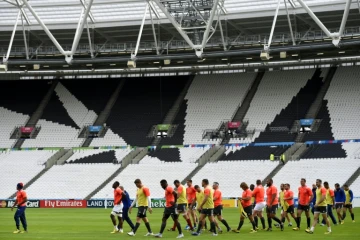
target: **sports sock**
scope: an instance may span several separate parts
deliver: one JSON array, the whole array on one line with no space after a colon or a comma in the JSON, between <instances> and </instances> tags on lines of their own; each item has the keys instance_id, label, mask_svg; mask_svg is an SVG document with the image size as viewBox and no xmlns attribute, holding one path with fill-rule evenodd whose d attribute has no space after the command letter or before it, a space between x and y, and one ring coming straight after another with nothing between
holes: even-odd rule
<instances>
[{"instance_id":1,"label":"sports sock","mask_svg":"<svg viewBox=\"0 0 360 240\"><path fill-rule=\"evenodd\" d=\"M172 229L175 230L177 226L175 222L174 223Z\"/></svg>"},{"instance_id":2,"label":"sports sock","mask_svg":"<svg viewBox=\"0 0 360 240\"><path fill-rule=\"evenodd\" d=\"M210 224L211 226L212 231L213 229L213 233L217 234L215 233L217 233L215 222L211 222Z\"/></svg>"},{"instance_id":3,"label":"sports sock","mask_svg":"<svg viewBox=\"0 0 360 240\"><path fill-rule=\"evenodd\" d=\"M188 225L190 228L191 229L193 229L193 226L190 219L187 219L186 221Z\"/></svg>"},{"instance_id":4,"label":"sports sock","mask_svg":"<svg viewBox=\"0 0 360 240\"><path fill-rule=\"evenodd\" d=\"M199 222L198 229L197 228L197 233L201 233L200 232L202 229L202 222Z\"/></svg>"},{"instance_id":5,"label":"sports sock","mask_svg":"<svg viewBox=\"0 0 360 240\"><path fill-rule=\"evenodd\" d=\"M148 222L146 222L145 225L149 233L152 233L151 226L150 228L150 223ZM139 223L139 225L140 225L140 224Z\"/></svg>"},{"instance_id":6,"label":"sports sock","mask_svg":"<svg viewBox=\"0 0 360 240\"><path fill-rule=\"evenodd\" d=\"M307 217L307 227L310 228L311 222L310 216L308 219Z\"/></svg>"},{"instance_id":7,"label":"sports sock","mask_svg":"<svg viewBox=\"0 0 360 240\"><path fill-rule=\"evenodd\" d=\"M280 219L275 216L275 217L272 218L278 223L281 224L283 224L280 220Z\"/></svg>"},{"instance_id":8,"label":"sports sock","mask_svg":"<svg viewBox=\"0 0 360 240\"><path fill-rule=\"evenodd\" d=\"M351 213L351 217L354 222L354 213Z\"/></svg>"},{"instance_id":9,"label":"sports sock","mask_svg":"<svg viewBox=\"0 0 360 240\"><path fill-rule=\"evenodd\" d=\"M258 217L256 215L254 218L255 226L258 227Z\"/></svg>"},{"instance_id":10,"label":"sports sock","mask_svg":"<svg viewBox=\"0 0 360 240\"><path fill-rule=\"evenodd\" d=\"M253 221L251 221L252 227L253 225L253 230L256 230L255 222Z\"/></svg>"},{"instance_id":11,"label":"sports sock","mask_svg":"<svg viewBox=\"0 0 360 240\"><path fill-rule=\"evenodd\" d=\"M296 224L297 222L297 227L300 228L301 222L301 217L297 217Z\"/></svg>"},{"instance_id":12,"label":"sports sock","mask_svg":"<svg viewBox=\"0 0 360 240\"><path fill-rule=\"evenodd\" d=\"M136 233L136 232L140 225L141 224L137 222L135 225L134 229L133 230L134 233Z\"/></svg>"},{"instance_id":13,"label":"sports sock","mask_svg":"<svg viewBox=\"0 0 360 240\"><path fill-rule=\"evenodd\" d=\"M163 233L166 226L166 224L164 221L161 225L160 233L162 234Z\"/></svg>"},{"instance_id":14,"label":"sports sock","mask_svg":"<svg viewBox=\"0 0 360 240\"><path fill-rule=\"evenodd\" d=\"M224 219L221 220L221 221L225 226L227 229L228 231L230 228L226 220Z\"/></svg>"},{"instance_id":15,"label":"sports sock","mask_svg":"<svg viewBox=\"0 0 360 240\"><path fill-rule=\"evenodd\" d=\"M346 217L346 213L343 213L342 219L344 220Z\"/></svg>"},{"instance_id":16,"label":"sports sock","mask_svg":"<svg viewBox=\"0 0 360 240\"><path fill-rule=\"evenodd\" d=\"M177 222L177 227L179 234L182 234L182 231L181 226L179 222Z\"/></svg>"},{"instance_id":17,"label":"sports sock","mask_svg":"<svg viewBox=\"0 0 360 240\"><path fill-rule=\"evenodd\" d=\"M267 228L266 227L265 225L265 221L264 217L262 217L260 218L262 225L263 229ZM271 227L271 226L270 225L270 227Z\"/></svg>"},{"instance_id":18,"label":"sports sock","mask_svg":"<svg viewBox=\"0 0 360 240\"><path fill-rule=\"evenodd\" d=\"M310 231L313 232L314 232L314 227L311 227Z\"/></svg>"},{"instance_id":19,"label":"sports sock","mask_svg":"<svg viewBox=\"0 0 360 240\"><path fill-rule=\"evenodd\" d=\"M267 218L268 222L268 227L271 228L272 228L272 219L269 217Z\"/></svg>"},{"instance_id":20,"label":"sports sock","mask_svg":"<svg viewBox=\"0 0 360 240\"><path fill-rule=\"evenodd\" d=\"M237 230L240 230L244 223L244 221L242 220L240 220Z\"/></svg>"},{"instance_id":21,"label":"sports sock","mask_svg":"<svg viewBox=\"0 0 360 240\"><path fill-rule=\"evenodd\" d=\"M284 225L285 221L285 217L282 217L281 220L281 221Z\"/></svg>"}]
</instances>

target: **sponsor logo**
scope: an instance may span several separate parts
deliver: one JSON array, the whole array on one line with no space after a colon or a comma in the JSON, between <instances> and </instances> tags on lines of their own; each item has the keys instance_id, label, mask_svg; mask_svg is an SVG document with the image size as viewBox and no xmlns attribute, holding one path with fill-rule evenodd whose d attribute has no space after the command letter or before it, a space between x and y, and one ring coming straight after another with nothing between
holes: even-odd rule
<instances>
[{"instance_id":1,"label":"sponsor logo","mask_svg":"<svg viewBox=\"0 0 360 240\"><path fill-rule=\"evenodd\" d=\"M151 202L151 207L154 208L165 208L166 205L164 204L166 203L164 199L152 199Z\"/></svg>"},{"instance_id":2,"label":"sponsor logo","mask_svg":"<svg viewBox=\"0 0 360 240\"><path fill-rule=\"evenodd\" d=\"M29 200L28 202L27 200L26 207L29 208L39 208L40 206L40 201L36 200ZM6 208L4 207L11 208L15 203L15 201L13 200L9 200L7 201L2 201L1 203L1 207L2 207Z\"/></svg>"},{"instance_id":3,"label":"sponsor logo","mask_svg":"<svg viewBox=\"0 0 360 240\"><path fill-rule=\"evenodd\" d=\"M40 203L40 207L43 208L86 208L87 204L86 200L41 200Z\"/></svg>"},{"instance_id":4,"label":"sponsor logo","mask_svg":"<svg viewBox=\"0 0 360 240\"><path fill-rule=\"evenodd\" d=\"M7 202L5 201L1 201L0 204L0 208L6 208L7 204Z\"/></svg>"}]
</instances>

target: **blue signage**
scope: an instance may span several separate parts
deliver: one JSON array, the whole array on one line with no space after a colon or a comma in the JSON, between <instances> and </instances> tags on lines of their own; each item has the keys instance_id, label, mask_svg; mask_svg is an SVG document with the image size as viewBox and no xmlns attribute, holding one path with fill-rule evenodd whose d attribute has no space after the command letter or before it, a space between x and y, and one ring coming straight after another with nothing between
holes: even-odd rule
<instances>
[{"instance_id":1,"label":"blue signage","mask_svg":"<svg viewBox=\"0 0 360 240\"><path fill-rule=\"evenodd\" d=\"M100 132L100 131L102 128L102 126L89 126L89 131L91 132L95 132L96 133Z\"/></svg>"},{"instance_id":2,"label":"blue signage","mask_svg":"<svg viewBox=\"0 0 360 240\"><path fill-rule=\"evenodd\" d=\"M300 119L300 125L303 126L311 126L313 124L314 120L315 119Z\"/></svg>"}]
</instances>

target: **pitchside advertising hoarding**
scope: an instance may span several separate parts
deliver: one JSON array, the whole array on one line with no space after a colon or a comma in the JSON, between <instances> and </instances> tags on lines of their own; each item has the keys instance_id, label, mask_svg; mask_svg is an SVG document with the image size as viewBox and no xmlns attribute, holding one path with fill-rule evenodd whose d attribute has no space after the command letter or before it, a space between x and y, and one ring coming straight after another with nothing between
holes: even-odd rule
<instances>
[{"instance_id":1,"label":"pitchside advertising hoarding","mask_svg":"<svg viewBox=\"0 0 360 240\"><path fill-rule=\"evenodd\" d=\"M14 205L15 201L16 200L0 200L0 208L10 208ZM29 200L26 205L27 205L28 208L40 208L40 201L38 200Z\"/></svg>"}]
</instances>

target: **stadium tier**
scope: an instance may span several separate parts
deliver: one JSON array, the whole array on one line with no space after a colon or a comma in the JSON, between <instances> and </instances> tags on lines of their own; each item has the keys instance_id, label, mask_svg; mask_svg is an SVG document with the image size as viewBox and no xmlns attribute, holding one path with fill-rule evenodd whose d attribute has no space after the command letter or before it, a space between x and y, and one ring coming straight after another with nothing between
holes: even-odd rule
<instances>
[{"instance_id":1,"label":"stadium tier","mask_svg":"<svg viewBox=\"0 0 360 240\"><path fill-rule=\"evenodd\" d=\"M65 161L68 163L121 163L122 159L132 150L120 150L98 149L90 150L74 150L74 154L68 159Z\"/></svg>"}]
</instances>

